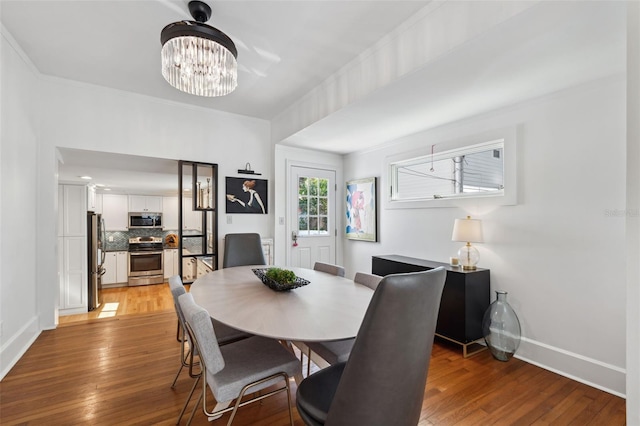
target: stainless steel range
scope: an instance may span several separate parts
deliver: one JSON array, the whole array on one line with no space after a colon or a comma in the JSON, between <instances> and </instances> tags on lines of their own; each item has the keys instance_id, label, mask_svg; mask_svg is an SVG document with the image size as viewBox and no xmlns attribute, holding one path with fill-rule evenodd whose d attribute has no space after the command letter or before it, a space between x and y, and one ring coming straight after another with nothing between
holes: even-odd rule
<instances>
[{"instance_id":1,"label":"stainless steel range","mask_svg":"<svg viewBox=\"0 0 640 426\"><path fill-rule=\"evenodd\" d=\"M128 285L133 286L155 284L160 284L164 282L163 259L163 239L160 237L137 237L129 239L129 262Z\"/></svg>"}]
</instances>

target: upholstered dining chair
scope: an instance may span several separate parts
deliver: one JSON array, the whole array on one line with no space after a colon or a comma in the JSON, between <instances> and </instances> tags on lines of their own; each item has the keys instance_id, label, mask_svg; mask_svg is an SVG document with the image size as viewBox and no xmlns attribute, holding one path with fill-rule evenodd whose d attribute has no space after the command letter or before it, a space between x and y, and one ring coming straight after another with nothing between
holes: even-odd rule
<instances>
[{"instance_id":1,"label":"upholstered dining chair","mask_svg":"<svg viewBox=\"0 0 640 426\"><path fill-rule=\"evenodd\" d=\"M386 276L377 287L357 335L348 361L330 366L304 379L298 387L296 404L301 417L307 425L366 425L370 426L403 425L417 425L420 416L441 297L447 270L441 267L427 271Z\"/></svg>"},{"instance_id":2,"label":"upholstered dining chair","mask_svg":"<svg viewBox=\"0 0 640 426\"><path fill-rule=\"evenodd\" d=\"M342 277L346 276L345 275L345 271L344 267L338 265L321 262L315 262L313 268L314 270L323 272Z\"/></svg>"},{"instance_id":3,"label":"upholstered dining chair","mask_svg":"<svg viewBox=\"0 0 640 426\"><path fill-rule=\"evenodd\" d=\"M225 235L223 263L223 268L247 265L262 265L266 264L261 241L260 235L256 233L232 233Z\"/></svg>"},{"instance_id":4,"label":"upholstered dining chair","mask_svg":"<svg viewBox=\"0 0 640 426\"><path fill-rule=\"evenodd\" d=\"M347 361L355 340L354 338L348 339L319 342L305 342L308 349L307 377L310 373L310 368L313 354L315 354L331 365L341 362ZM360 272L356 273L353 281L358 284L364 285L375 290L383 277L376 275Z\"/></svg>"},{"instance_id":5,"label":"upholstered dining chair","mask_svg":"<svg viewBox=\"0 0 640 426\"><path fill-rule=\"evenodd\" d=\"M343 266L321 262L315 262L313 268L314 270L326 273L337 276L344 277L345 275L345 270ZM293 342L294 345L298 346L301 352L300 359L301 367L304 361L304 356L305 350L307 357L307 375L309 374L311 366L312 349L310 347L308 342Z\"/></svg>"},{"instance_id":6,"label":"upholstered dining chair","mask_svg":"<svg viewBox=\"0 0 640 426\"><path fill-rule=\"evenodd\" d=\"M180 343L180 366L170 388L174 388L180 374L183 368L187 367L189 372L189 376L193 378L199 377L200 371L194 372L194 368L200 363L193 361L198 352L186 331L186 325L183 313L179 303L179 296L186 293L186 290L179 275L176 275L169 278L169 285L173 298L174 306L178 320L178 326L177 339ZM216 331L217 340L220 345L231 343L251 336L252 335L223 324L211 318L212 325ZM194 383L181 412L180 417L183 415L195 389L196 383Z\"/></svg>"},{"instance_id":7,"label":"upholstered dining chair","mask_svg":"<svg viewBox=\"0 0 640 426\"><path fill-rule=\"evenodd\" d=\"M202 370L202 374L197 380L202 382L202 391L198 400L193 409L187 424L191 423L196 410L202 400L202 410L209 420L217 419L227 412L231 412L227 425L232 423L238 408L252 402L258 401L283 391L287 392L290 422L293 426L293 416L291 408L289 377L300 374L298 359L276 340L255 336L222 346L217 343L216 335L207 311L195 303L191 294L187 293L179 296L179 302L185 317L187 331L198 350ZM283 383L281 387L240 402L247 392L254 393L278 384ZM211 391L217 402L212 412L207 409L206 389ZM235 398L236 402L233 407L228 407Z\"/></svg>"}]
</instances>

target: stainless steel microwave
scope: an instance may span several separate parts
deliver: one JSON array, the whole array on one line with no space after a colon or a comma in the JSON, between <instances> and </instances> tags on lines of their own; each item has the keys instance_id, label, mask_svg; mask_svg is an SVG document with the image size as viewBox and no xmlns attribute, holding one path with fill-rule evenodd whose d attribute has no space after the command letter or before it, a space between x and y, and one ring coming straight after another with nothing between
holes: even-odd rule
<instances>
[{"instance_id":1,"label":"stainless steel microwave","mask_svg":"<svg viewBox=\"0 0 640 426\"><path fill-rule=\"evenodd\" d=\"M158 228L162 229L162 213L147 213L129 212L129 229L152 228Z\"/></svg>"}]
</instances>

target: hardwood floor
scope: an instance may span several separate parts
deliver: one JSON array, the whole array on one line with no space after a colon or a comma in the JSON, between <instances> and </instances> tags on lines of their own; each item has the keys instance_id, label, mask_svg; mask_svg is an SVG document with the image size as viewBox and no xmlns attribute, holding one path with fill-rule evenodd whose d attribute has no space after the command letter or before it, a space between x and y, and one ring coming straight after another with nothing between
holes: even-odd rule
<instances>
[{"instance_id":1,"label":"hardwood floor","mask_svg":"<svg viewBox=\"0 0 640 426\"><path fill-rule=\"evenodd\" d=\"M68 315L59 317L59 324L63 325L80 321L107 318L126 315L156 312L174 311L173 302L169 287L167 283L162 284L130 287L121 287L104 289L102 293L102 304L98 309L84 314Z\"/></svg>"},{"instance_id":2,"label":"hardwood floor","mask_svg":"<svg viewBox=\"0 0 640 426\"><path fill-rule=\"evenodd\" d=\"M0 384L0 425L173 425L193 382L184 371L173 390L170 385L177 370L179 345L175 338L176 318L167 284L127 289L115 289L107 291L120 303L115 316L99 319L76 316L57 329L43 332L32 346ZM460 349L438 340L434 345L420 425L613 425L625 425L625 400L563 377L516 359L504 363L493 360L487 351L463 360ZM240 409L233 425L288 425L285 394ZM210 424L198 410L193 425L225 425L229 415ZM294 407L295 425L303 424ZM295 398L295 382L291 383Z\"/></svg>"}]
</instances>

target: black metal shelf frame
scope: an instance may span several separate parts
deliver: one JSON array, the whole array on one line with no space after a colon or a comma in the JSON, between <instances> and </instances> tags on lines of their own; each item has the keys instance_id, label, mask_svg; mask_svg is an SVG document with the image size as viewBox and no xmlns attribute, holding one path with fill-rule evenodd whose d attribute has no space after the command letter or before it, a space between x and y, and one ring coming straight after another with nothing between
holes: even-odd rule
<instances>
[{"instance_id":1,"label":"black metal shelf frame","mask_svg":"<svg viewBox=\"0 0 640 426\"><path fill-rule=\"evenodd\" d=\"M191 283L197 276L192 277L193 279L185 279L184 263L185 259L211 258L211 266L214 270L218 269L218 218L216 208L217 196L218 164L180 160L178 178L179 186L178 209L178 221L180 226L178 230L179 248L179 273L185 285ZM184 233L185 223L185 208L200 213L201 233ZM186 194L191 195L192 200L189 205L185 201ZM184 191L186 183L191 189L188 194ZM200 242L196 241L199 237Z\"/></svg>"}]
</instances>

